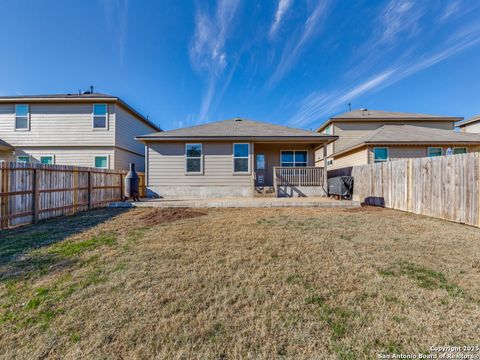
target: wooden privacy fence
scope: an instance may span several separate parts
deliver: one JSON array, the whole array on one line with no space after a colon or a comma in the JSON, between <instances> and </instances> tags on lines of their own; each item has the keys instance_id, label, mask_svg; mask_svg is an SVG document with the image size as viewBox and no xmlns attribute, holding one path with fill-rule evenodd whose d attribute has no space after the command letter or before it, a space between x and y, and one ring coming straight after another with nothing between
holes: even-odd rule
<instances>
[{"instance_id":1,"label":"wooden privacy fence","mask_svg":"<svg viewBox=\"0 0 480 360\"><path fill-rule=\"evenodd\" d=\"M33 163L25 163L3 162L0 166L0 229L37 222L41 220L63 215L72 214L90 209L107 206L111 201L118 201L122 199L125 171L57 165L48 165ZM141 186L141 196L145 196L145 187ZM141 185L145 183L143 174L139 174L141 178Z\"/></svg>"},{"instance_id":2,"label":"wooden privacy fence","mask_svg":"<svg viewBox=\"0 0 480 360\"><path fill-rule=\"evenodd\" d=\"M480 157L478 152L468 154L399 160L353 167L352 172L354 179L354 190L353 199L361 201L371 205L381 206L444 219L476 226L480 226L479 208L480 204Z\"/></svg>"},{"instance_id":3,"label":"wooden privacy fence","mask_svg":"<svg viewBox=\"0 0 480 360\"><path fill-rule=\"evenodd\" d=\"M278 186L322 186L324 181L323 176L323 168L317 167L274 167L274 184L275 188Z\"/></svg>"}]
</instances>

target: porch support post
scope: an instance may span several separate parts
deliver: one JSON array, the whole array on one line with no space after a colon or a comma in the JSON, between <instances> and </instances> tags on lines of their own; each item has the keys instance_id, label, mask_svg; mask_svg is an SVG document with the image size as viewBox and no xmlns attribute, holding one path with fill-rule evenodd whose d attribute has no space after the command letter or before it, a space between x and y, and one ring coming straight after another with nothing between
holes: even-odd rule
<instances>
[{"instance_id":1,"label":"porch support post","mask_svg":"<svg viewBox=\"0 0 480 360\"><path fill-rule=\"evenodd\" d=\"M324 180L323 178L324 186L324 191L326 192L326 196L328 196L328 185L327 162L327 147L328 143L324 143L323 150L324 169Z\"/></svg>"}]
</instances>

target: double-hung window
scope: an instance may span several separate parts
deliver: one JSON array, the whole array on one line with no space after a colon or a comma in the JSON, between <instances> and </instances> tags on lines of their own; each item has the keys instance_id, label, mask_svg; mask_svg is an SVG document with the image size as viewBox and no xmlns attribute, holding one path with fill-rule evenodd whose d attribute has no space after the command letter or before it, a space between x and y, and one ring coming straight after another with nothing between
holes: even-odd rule
<instances>
[{"instance_id":1,"label":"double-hung window","mask_svg":"<svg viewBox=\"0 0 480 360\"><path fill-rule=\"evenodd\" d=\"M18 104L16 105L15 106L15 130L18 130L27 131L30 129L29 112L29 106L26 104Z\"/></svg>"},{"instance_id":2,"label":"double-hung window","mask_svg":"<svg viewBox=\"0 0 480 360\"><path fill-rule=\"evenodd\" d=\"M453 154L466 154L467 152L467 148L465 147L455 147L453 150Z\"/></svg>"},{"instance_id":3,"label":"double-hung window","mask_svg":"<svg viewBox=\"0 0 480 360\"><path fill-rule=\"evenodd\" d=\"M108 155L104 155L106 156L95 156L94 160L94 164L95 168L109 169L109 159Z\"/></svg>"},{"instance_id":4,"label":"double-hung window","mask_svg":"<svg viewBox=\"0 0 480 360\"><path fill-rule=\"evenodd\" d=\"M281 151L281 166L284 167L306 167L308 162L308 155L307 151L303 150L289 150L287 151Z\"/></svg>"},{"instance_id":5,"label":"double-hung window","mask_svg":"<svg viewBox=\"0 0 480 360\"><path fill-rule=\"evenodd\" d=\"M384 162L388 161L388 148L386 147L375 147L374 149L373 147L374 163Z\"/></svg>"},{"instance_id":6,"label":"double-hung window","mask_svg":"<svg viewBox=\"0 0 480 360\"><path fill-rule=\"evenodd\" d=\"M203 173L203 159L202 144L186 144L185 155L185 169L186 173L193 174L199 174Z\"/></svg>"},{"instance_id":7,"label":"double-hung window","mask_svg":"<svg viewBox=\"0 0 480 360\"><path fill-rule=\"evenodd\" d=\"M233 145L233 153L234 161L233 165L234 169L234 173L250 173L250 164L249 157L250 149L249 151L250 143L237 143Z\"/></svg>"},{"instance_id":8,"label":"double-hung window","mask_svg":"<svg viewBox=\"0 0 480 360\"><path fill-rule=\"evenodd\" d=\"M429 147L428 150L428 157L442 156L442 148L440 147Z\"/></svg>"},{"instance_id":9,"label":"double-hung window","mask_svg":"<svg viewBox=\"0 0 480 360\"><path fill-rule=\"evenodd\" d=\"M96 129L108 129L108 120L107 105L105 104L93 104L93 128Z\"/></svg>"}]
</instances>

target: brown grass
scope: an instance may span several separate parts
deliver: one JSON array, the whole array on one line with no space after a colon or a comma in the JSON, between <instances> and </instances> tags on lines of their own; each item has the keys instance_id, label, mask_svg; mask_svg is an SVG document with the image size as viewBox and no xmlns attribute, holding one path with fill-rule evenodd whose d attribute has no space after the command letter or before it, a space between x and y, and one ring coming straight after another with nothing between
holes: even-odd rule
<instances>
[{"instance_id":1,"label":"brown grass","mask_svg":"<svg viewBox=\"0 0 480 360\"><path fill-rule=\"evenodd\" d=\"M351 359L376 357L378 353L426 353L432 345L479 344L480 334L480 229L389 210L365 208L357 211L309 209L216 209L204 210L166 209L102 210L50 221L34 226L0 233L0 356L6 358L135 358L221 359L254 358L264 359L279 358L297 359L328 358Z\"/></svg>"}]
</instances>

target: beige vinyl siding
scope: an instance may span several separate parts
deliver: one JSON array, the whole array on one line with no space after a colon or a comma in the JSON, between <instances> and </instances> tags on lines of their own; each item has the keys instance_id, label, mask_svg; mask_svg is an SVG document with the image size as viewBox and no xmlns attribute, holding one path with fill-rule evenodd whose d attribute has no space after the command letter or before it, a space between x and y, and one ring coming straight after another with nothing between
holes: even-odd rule
<instances>
[{"instance_id":1,"label":"beige vinyl siding","mask_svg":"<svg viewBox=\"0 0 480 360\"><path fill-rule=\"evenodd\" d=\"M16 157L27 155L31 156L31 161L35 162L39 162L42 155L54 155L55 164L60 165L72 165L90 167L94 167L95 163L95 156L109 156L109 164L110 168L113 168L115 159L114 156L114 147L92 147L88 148L76 147L69 147L67 148L16 148L13 161L15 161Z\"/></svg>"},{"instance_id":2,"label":"beige vinyl siding","mask_svg":"<svg viewBox=\"0 0 480 360\"><path fill-rule=\"evenodd\" d=\"M439 144L441 145L403 146L383 146L379 145L378 147L388 147L389 156L389 160L395 160L407 158L419 158L428 156L428 147L441 147L443 155L445 155L448 148L462 147L466 147L468 152L479 152L480 148L479 146L474 146L468 145L464 146L460 145L456 146L452 145L445 145ZM369 160L372 164L374 160L373 147L371 145L369 153Z\"/></svg>"},{"instance_id":3,"label":"beige vinyl siding","mask_svg":"<svg viewBox=\"0 0 480 360\"><path fill-rule=\"evenodd\" d=\"M255 155L260 154L264 154L265 156L266 175L265 182L266 186L273 186L273 167L280 166L280 154L282 150L306 150L308 153L308 166L314 166L315 160L315 155L313 150L310 145L300 144L269 144L265 143L263 144L259 143L254 145L254 149Z\"/></svg>"},{"instance_id":4,"label":"beige vinyl siding","mask_svg":"<svg viewBox=\"0 0 480 360\"><path fill-rule=\"evenodd\" d=\"M449 121L398 121L400 122L392 121L386 121L364 122L353 121L351 122L334 122L334 134L340 138L334 142L334 151L339 152L352 144L357 140L369 134L383 125L401 125L403 124L450 130L454 129L454 123Z\"/></svg>"},{"instance_id":5,"label":"beige vinyl siding","mask_svg":"<svg viewBox=\"0 0 480 360\"><path fill-rule=\"evenodd\" d=\"M0 161L15 161L15 157L12 152L8 151L0 151Z\"/></svg>"},{"instance_id":6,"label":"beige vinyl siding","mask_svg":"<svg viewBox=\"0 0 480 360\"><path fill-rule=\"evenodd\" d=\"M328 170L336 169L353 166L368 164L368 151L366 147L363 147L344 154L334 158L332 166L328 166Z\"/></svg>"},{"instance_id":7,"label":"beige vinyl siding","mask_svg":"<svg viewBox=\"0 0 480 360\"><path fill-rule=\"evenodd\" d=\"M145 158L144 156L132 153L123 149L115 148L114 153L114 165L115 169L119 169L128 170L130 163L135 163L136 171L143 172L145 171Z\"/></svg>"},{"instance_id":8,"label":"beige vinyl siding","mask_svg":"<svg viewBox=\"0 0 480 360\"><path fill-rule=\"evenodd\" d=\"M116 128L115 137L115 145L124 149L132 151L142 155L144 155L144 144L135 140L135 136L143 135L157 131L157 130L148 125L136 117L119 105L115 105L115 130Z\"/></svg>"},{"instance_id":9,"label":"beige vinyl siding","mask_svg":"<svg viewBox=\"0 0 480 360\"><path fill-rule=\"evenodd\" d=\"M461 131L463 132L474 133L480 133L480 121L478 121L461 127Z\"/></svg>"},{"instance_id":10,"label":"beige vinyl siding","mask_svg":"<svg viewBox=\"0 0 480 360\"><path fill-rule=\"evenodd\" d=\"M91 102L87 104L29 104L30 114L30 131L15 131L15 106L12 104L0 104L0 132L2 140L7 142L16 147L29 146L114 146L115 123L113 120L113 106L109 103L108 108L109 115L108 130L93 129L92 122L92 118L93 106Z\"/></svg>"},{"instance_id":11,"label":"beige vinyl siding","mask_svg":"<svg viewBox=\"0 0 480 360\"><path fill-rule=\"evenodd\" d=\"M152 187L171 186L220 186L224 185L245 186L253 185L252 174L233 174L233 142L202 142L203 160L203 175L193 174L186 174L185 169L185 145L187 142L148 142L148 163L147 168L148 180L148 186ZM187 143L200 143L195 141L190 141ZM250 152L252 152L252 146L250 146Z\"/></svg>"}]
</instances>

